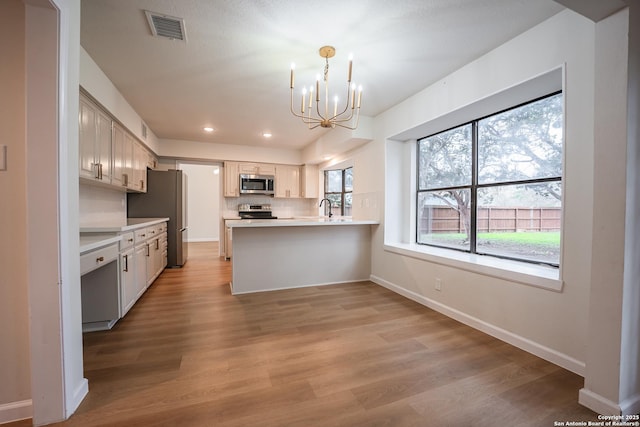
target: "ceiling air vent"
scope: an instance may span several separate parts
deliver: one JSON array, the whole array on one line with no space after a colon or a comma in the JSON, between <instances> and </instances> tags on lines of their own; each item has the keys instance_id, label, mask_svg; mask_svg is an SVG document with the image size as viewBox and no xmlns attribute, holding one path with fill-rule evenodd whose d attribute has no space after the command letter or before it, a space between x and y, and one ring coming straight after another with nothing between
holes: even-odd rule
<instances>
[{"instance_id":1,"label":"ceiling air vent","mask_svg":"<svg viewBox=\"0 0 640 427\"><path fill-rule=\"evenodd\" d=\"M146 16L152 33L155 36L164 37L173 40L177 40L186 41L186 34L184 20L179 18L148 11L144 11Z\"/></svg>"}]
</instances>

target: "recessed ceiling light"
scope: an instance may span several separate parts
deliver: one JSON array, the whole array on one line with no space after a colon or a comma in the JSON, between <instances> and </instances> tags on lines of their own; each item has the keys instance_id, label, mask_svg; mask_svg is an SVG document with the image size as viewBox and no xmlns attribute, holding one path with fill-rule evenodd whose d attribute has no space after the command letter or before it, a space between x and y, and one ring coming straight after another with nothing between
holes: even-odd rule
<instances>
[{"instance_id":1,"label":"recessed ceiling light","mask_svg":"<svg viewBox=\"0 0 640 427\"><path fill-rule=\"evenodd\" d=\"M263 132L262 136L266 138L268 138L272 137L272 133L268 132Z\"/></svg>"},{"instance_id":2,"label":"recessed ceiling light","mask_svg":"<svg viewBox=\"0 0 640 427\"><path fill-rule=\"evenodd\" d=\"M214 130L214 128L210 127L205 127L202 129L206 132L213 132Z\"/></svg>"},{"instance_id":3,"label":"recessed ceiling light","mask_svg":"<svg viewBox=\"0 0 640 427\"><path fill-rule=\"evenodd\" d=\"M331 160L332 158L332 156L330 155L326 155L322 157L324 161Z\"/></svg>"}]
</instances>

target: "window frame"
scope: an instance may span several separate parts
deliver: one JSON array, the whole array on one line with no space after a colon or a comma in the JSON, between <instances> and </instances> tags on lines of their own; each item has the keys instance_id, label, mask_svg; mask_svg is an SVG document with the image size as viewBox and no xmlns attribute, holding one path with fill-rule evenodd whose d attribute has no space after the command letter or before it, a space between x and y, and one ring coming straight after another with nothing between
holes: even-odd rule
<instances>
[{"instance_id":1,"label":"window frame","mask_svg":"<svg viewBox=\"0 0 640 427\"><path fill-rule=\"evenodd\" d=\"M539 184L551 182L558 182L564 191L564 153L562 163L562 171L560 176L503 181L479 184L478 167L479 160L478 153L479 140L478 135L478 125L481 121L524 106L561 94L564 102L564 90L558 90L545 95L541 96L481 117L461 123L457 125L428 135L417 139L416 147L415 202L415 220L418 225L420 221L419 212L419 199L421 193L429 193L452 190L470 190L470 222L469 249L464 249L430 243L419 242L420 227L416 226L414 240L419 245L458 251L475 255L484 255L501 259L532 264L546 265L555 268L560 268L560 261L554 263L480 251L477 249L478 210L477 202L479 189L512 186L512 185ZM446 132L463 127L471 124L471 183L466 185L435 187L421 189L420 182L420 151L421 141ZM565 149L564 134L564 127L563 125L562 146L563 154ZM561 199L561 213L564 209L564 203ZM559 230L562 236L562 223ZM564 108L563 110L563 124L564 122Z\"/></svg>"},{"instance_id":2,"label":"window frame","mask_svg":"<svg viewBox=\"0 0 640 427\"><path fill-rule=\"evenodd\" d=\"M330 199L326 195L335 195L339 194L341 202L340 212L340 216L348 216L345 213L345 194L353 194L353 183L350 191L346 191L346 171L351 169L351 175L353 178L353 165L345 168L329 169L325 169L323 174L324 180L324 198ZM341 192L328 192L328 180L329 172L334 172L337 171L341 171Z\"/></svg>"}]
</instances>

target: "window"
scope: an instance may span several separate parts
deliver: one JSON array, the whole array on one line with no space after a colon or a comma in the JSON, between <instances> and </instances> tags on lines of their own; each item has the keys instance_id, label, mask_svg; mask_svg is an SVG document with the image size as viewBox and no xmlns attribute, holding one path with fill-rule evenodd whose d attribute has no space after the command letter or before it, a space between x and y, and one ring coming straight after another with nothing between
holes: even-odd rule
<instances>
[{"instance_id":1,"label":"window","mask_svg":"<svg viewBox=\"0 0 640 427\"><path fill-rule=\"evenodd\" d=\"M328 170L324 171L324 197L331 201L332 211L333 215L352 216L352 210L353 175L353 167L344 169Z\"/></svg>"},{"instance_id":2,"label":"window","mask_svg":"<svg viewBox=\"0 0 640 427\"><path fill-rule=\"evenodd\" d=\"M418 140L417 213L417 243L512 259L559 266L561 209L563 132L563 106L562 93L557 93L528 103Z\"/></svg>"}]
</instances>

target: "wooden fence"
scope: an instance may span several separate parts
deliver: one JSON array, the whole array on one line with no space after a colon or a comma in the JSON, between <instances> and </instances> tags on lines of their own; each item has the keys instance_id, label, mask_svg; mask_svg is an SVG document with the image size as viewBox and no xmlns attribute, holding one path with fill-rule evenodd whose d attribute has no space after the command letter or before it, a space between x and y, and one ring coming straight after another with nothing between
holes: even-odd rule
<instances>
[{"instance_id":1,"label":"wooden fence","mask_svg":"<svg viewBox=\"0 0 640 427\"><path fill-rule=\"evenodd\" d=\"M480 207L478 211L478 216L477 220L478 232L504 232L527 231L560 231L561 208L488 207ZM463 219L457 211L448 207L424 205L419 227L421 232L440 233L464 233Z\"/></svg>"}]
</instances>

